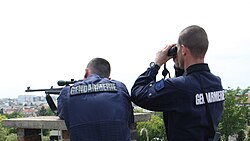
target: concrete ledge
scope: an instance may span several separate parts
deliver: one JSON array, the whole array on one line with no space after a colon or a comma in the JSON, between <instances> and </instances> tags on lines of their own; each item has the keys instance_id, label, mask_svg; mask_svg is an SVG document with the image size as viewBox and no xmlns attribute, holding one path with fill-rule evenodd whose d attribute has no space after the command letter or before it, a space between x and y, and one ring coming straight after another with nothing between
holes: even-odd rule
<instances>
[{"instance_id":1,"label":"concrete ledge","mask_svg":"<svg viewBox=\"0 0 250 141\"><path fill-rule=\"evenodd\" d=\"M2 125L5 127L21 128L30 129L54 129L67 130L64 120L59 119L59 117L55 116L40 116L38 117L18 118L10 119L5 119L2 121ZM151 114L149 113L135 113L134 116L135 123L137 122L141 122L150 120L151 118Z\"/></svg>"},{"instance_id":2,"label":"concrete ledge","mask_svg":"<svg viewBox=\"0 0 250 141\"><path fill-rule=\"evenodd\" d=\"M28 129L56 129L67 130L67 129L63 120L59 119L59 117L55 116L41 116L37 117L33 117L23 118L5 119L2 121L2 125L5 127L23 128Z\"/></svg>"},{"instance_id":3,"label":"concrete ledge","mask_svg":"<svg viewBox=\"0 0 250 141\"><path fill-rule=\"evenodd\" d=\"M17 133L18 137L17 136L18 141L42 141L41 134L40 136L41 130L39 129L49 129L62 130L62 139L66 141L70 141L69 136L64 120L59 119L59 117L55 116L42 116L38 117L19 118L9 119L4 119L1 124L5 127L12 127L17 129ZM140 122L147 121L151 119L151 113L136 113L135 112L134 117L135 124L130 125L131 139L132 141L136 141L137 137L136 122Z\"/></svg>"}]
</instances>

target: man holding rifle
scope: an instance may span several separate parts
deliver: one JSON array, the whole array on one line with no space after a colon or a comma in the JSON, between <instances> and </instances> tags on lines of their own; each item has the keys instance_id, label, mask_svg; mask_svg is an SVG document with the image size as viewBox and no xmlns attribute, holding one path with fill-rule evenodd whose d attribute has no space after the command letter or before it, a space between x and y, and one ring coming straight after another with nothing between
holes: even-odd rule
<instances>
[{"instance_id":1,"label":"man holding rifle","mask_svg":"<svg viewBox=\"0 0 250 141\"><path fill-rule=\"evenodd\" d=\"M126 87L123 83L109 78L111 69L108 61L102 58L94 58L89 62L85 71L85 75L83 80L75 83L71 86L67 86L63 88L58 99L58 107L59 117L65 120L66 125L69 132L71 141L131 141L129 125L133 122L133 114L130 96Z\"/></svg>"}]
</instances>

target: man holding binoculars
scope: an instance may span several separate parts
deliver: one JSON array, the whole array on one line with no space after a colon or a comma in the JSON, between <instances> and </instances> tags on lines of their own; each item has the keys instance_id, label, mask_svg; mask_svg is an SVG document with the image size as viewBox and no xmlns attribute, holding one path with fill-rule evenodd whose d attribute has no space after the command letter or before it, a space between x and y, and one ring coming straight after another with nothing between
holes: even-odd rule
<instances>
[{"instance_id":1,"label":"man holding binoculars","mask_svg":"<svg viewBox=\"0 0 250 141\"><path fill-rule=\"evenodd\" d=\"M164 115L164 120L167 136L169 141L198 141L219 140L219 133L216 131L223 111L224 95L224 91L221 83L221 79L210 72L208 64L204 63L204 59L208 46L208 40L206 32L202 27L196 25L192 25L181 31L177 44L168 45L160 50L156 55L155 61L150 63L150 67L138 77L133 86L131 92L132 101L137 105L143 108L154 111L162 111ZM163 79L159 81L156 81L156 76L161 66L173 58L175 65L175 78Z\"/></svg>"}]
</instances>

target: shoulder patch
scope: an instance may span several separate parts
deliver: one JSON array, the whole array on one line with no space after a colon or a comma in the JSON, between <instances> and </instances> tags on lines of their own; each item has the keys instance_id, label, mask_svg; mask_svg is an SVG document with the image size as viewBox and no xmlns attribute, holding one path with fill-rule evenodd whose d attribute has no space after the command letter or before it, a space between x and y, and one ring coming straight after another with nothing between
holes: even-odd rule
<instances>
[{"instance_id":1,"label":"shoulder patch","mask_svg":"<svg viewBox=\"0 0 250 141\"><path fill-rule=\"evenodd\" d=\"M154 87L156 91L159 91L163 89L165 85L164 84L164 80L163 79L157 82L156 83Z\"/></svg>"},{"instance_id":2,"label":"shoulder patch","mask_svg":"<svg viewBox=\"0 0 250 141\"><path fill-rule=\"evenodd\" d=\"M214 91L205 93L205 95L207 99L208 103L212 103L224 101L225 99L224 94L224 90L220 90L222 91ZM196 105L200 105L205 104L205 100L203 94L204 93L199 93L201 94L196 94L195 97L195 103Z\"/></svg>"},{"instance_id":3,"label":"shoulder patch","mask_svg":"<svg viewBox=\"0 0 250 141\"><path fill-rule=\"evenodd\" d=\"M115 92L119 91L117 89L117 85L114 83L100 83L98 84L84 84L76 86L72 86L70 89L70 93L71 97L72 95L85 94L100 92Z\"/></svg>"}]
</instances>

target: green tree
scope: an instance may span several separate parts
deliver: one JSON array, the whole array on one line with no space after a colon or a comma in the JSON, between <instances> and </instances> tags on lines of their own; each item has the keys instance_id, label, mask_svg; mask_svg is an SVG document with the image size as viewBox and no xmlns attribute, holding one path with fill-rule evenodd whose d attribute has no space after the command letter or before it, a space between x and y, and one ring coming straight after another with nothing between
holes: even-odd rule
<instances>
[{"instance_id":1,"label":"green tree","mask_svg":"<svg viewBox=\"0 0 250 141\"><path fill-rule=\"evenodd\" d=\"M245 135L246 137L244 130L241 130L238 134L237 141L244 141L245 139Z\"/></svg>"},{"instance_id":2,"label":"green tree","mask_svg":"<svg viewBox=\"0 0 250 141\"><path fill-rule=\"evenodd\" d=\"M46 113L47 111L43 105L40 110L38 112L38 116L46 116Z\"/></svg>"},{"instance_id":3,"label":"green tree","mask_svg":"<svg viewBox=\"0 0 250 141\"><path fill-rule=\"evenodd\" d=\"M150 121L142 122L138 122L137 125L137 133L138 141L145 141L146 139L146 132L143 131L143 128L147 130L149 139L150 140L154 139L152 138L157 138L161 139L165 141L167 140L166 137L165 128L163 120L161 117L162 117L162 113L156 112L152 114L151 119ZM141 135L141 131L143 132L142 133Z\"/></svg>"},{"instance_id":4,"label":"green tree","mask_svg":"<svg viewBox=\"0 0 250 141\"><path fill-rule=\"evenodd\" d=\"M50 116L54 115L50 108L48 108L46 109L43 105L40 110L38 112L38 116Z\"/></svg>"},{"instance_id":5,"label":"green tree","mask_svg":"<svg viewBox=\"0 0 250 141\"><path fill-rule=\"evenodd\" d=\"M0 127L0 141L5 141L6 139L6 138L8 131L3 127L2 126L2 120L8 118L4 115L0 115L0 124L1 122Z\"/></svg>"},{"instance_id":6,"label":"green tree","mask_svg":"<svg viewBox=\"0 0 250 141\"><path fill-rule=\"evenodd\" d=\"M10 114L8 114L5 116L9 119L14 118L18 118L22 117L21 113L16 111L15 111ZM7 128L8 134L10 134L15 133L13 134L17 133L17 130L14 128Z\"/></svg>"},{"instance_id":7,"label":"green tree","mask_svg":"<svg viewBox=\"0 0 250 141\"><path fill-rule=\"evenodd\" d=\"M47 110L46 113L47 116L51 116L55 115L50 108L45 109Z\"/></svg>"},{"instance_id":8,"label":"green tree","mask_svg":"<svg viewBox=\"0 0 250 141\"><path fill-rule=\"evenodd\" d=\"M246 102L248 98L248 97L246 94L247 91L248 93L249 88L242 90L240 88L234 89L236 90L228 88L229 89L225 90L225 98L224 109L219 126L218 128L221 133L222 134L224 139L227 140L230 135L233 135L238 133L242 130L245 130L247 126L247 117L249 112L248 107L249 107L247 103Z\"/></svg>"},{"instance_id":9,"label":"green tree","mask_svg":"<svg viewBox=\"0 0 250 141\"><path fill-rule=\"evenodd\" d=\"M7 118L9 119L14 118L18 118L22 117L21 113L16 111L12 112L11 114L7 114Z\"/></svg>"},{"instance_id":10,"label":"green tree","mask_svg":"<svg viewBox=\"0 0 250 141\"><path fill-rule=\"evenodd\" d=\"M13 134L11 134L6 137L6 141L17 141L17 135L12 133Z\"/></svg>"}]
</instances>

